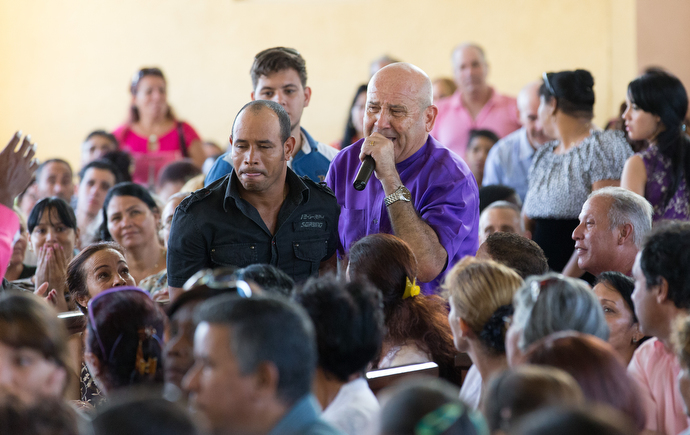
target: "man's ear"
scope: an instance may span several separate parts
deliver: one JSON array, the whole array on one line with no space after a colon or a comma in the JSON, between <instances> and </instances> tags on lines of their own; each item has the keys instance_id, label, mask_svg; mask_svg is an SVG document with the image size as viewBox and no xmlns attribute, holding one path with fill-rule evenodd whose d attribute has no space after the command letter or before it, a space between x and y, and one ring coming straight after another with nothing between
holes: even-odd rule
<instances>
[{"instance_id":1,"label":"man's ear","mask_svg":"<svg viewBox=\"0 0 690 435\"><path fill-rule=\"evenodd\" d=\"M251 100L254 101L256 100L254 91L252 91L250 97L251 95Z\"/></svg>"},{"instance_id":2,"label":"man's ear","mask_svg":"<svg viewBox=\"0 0 690 435\"><path fill-rule=\"evenodd\" d=\"M634 226L630 223L626 223L618 227L619 233L618 241L618 245L623 245L626 241L631 240L634 236L633 237L634 231Z\"/></svg>"},{"instance_id":3,"label":"man's ear","mask_svg":"<svg viewBox=\"0 0 690 435\"><path fill-rule=\"evenodd\" d=\"M292 154L294 150L296 144L296 140L294 136L290 136L286 141L284 144L285 161L286 160L290 159L289 158Z\"/></svg>"},{"instance_id":4,"label":"man's ear","mask_svg":"<svg viewBox=\"0 0 690 435\"><path fill-rule=\"evenodd\" d=\"M312 92L311 88L307 86L307 87L304 88L304 93L305 99L303 107L308 107L311 97Z\"/></svg>"},{"instance_id":5,"label":"man's ear","mask_svg":"<svg viewBox=\"0 0 690 435\"><path fill-rule=\"evenodd\" d=\"M667 280L663 277L659 277L659 285L654 286L652 290L656 292L656 300L659 305L669 300L668 295L668 284Z\"/></svg>"},{"instance_id":6,"label":"man's ear","mask_svg":"<svg viewBox=\"0 0 690 435\"><path fill-rule=\"evenodd\" d=\"M279 383L279 372L277 367L274 363L267 361L262 361L257 367L252 376L254 376L255 390L269 397L276 397Z\"/></svg>"},{"instance_id":7,"label":"man's ear","mask_svg":"<svg viewBox=\"0 0 690 435\"><path fill-rule=\"evenodd\" d=\"M438 112L438 108L434 105L430 105L425 109L424 113L424 117L425 129L428 134L433 129Z\"/></svg>"}]
</instances>

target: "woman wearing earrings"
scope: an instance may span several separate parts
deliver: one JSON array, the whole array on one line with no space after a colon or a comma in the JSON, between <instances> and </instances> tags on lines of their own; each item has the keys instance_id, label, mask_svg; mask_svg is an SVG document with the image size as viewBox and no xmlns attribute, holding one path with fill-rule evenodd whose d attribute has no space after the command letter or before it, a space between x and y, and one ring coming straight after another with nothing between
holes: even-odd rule
<instances>
[{"instance_id":1,"label":"woman wearing earrings","mask_svg":"<svg viewBox=\"0 0 690 435\"><path fill-rule=\"evenodd\" d=\"M597 284L592 288L603 309L610 333L608 341L613 347L626 365L631 361L633 354L646 338L640 331L638 319L635 312L631 297L635 284L634 279L619 272L610 272L602 272L597 278Z\"/></svg>"},{"instance_id":2,"label":"woman wearing earrings","mask_svg":"<svg viewBox=\"0 0 690 435\"><path fill-rule=\"evenodd\" d=\"M167 101L167 82L161 70L157 68L143 68L134 75L130 88L132 99L128 120L114 131L113 135L118 139L121 148L133 154L135 165L132 175L133 182L153 187L160 169L168 163L186 157L191 158L197 167L201 168L206 157L200 137L190 125L176 119Z\"/></svg>"},{"instance_id":3,"label":"woman wearing earrings","mask_svg":"<svg viewBox=\"0 0 690 435\"><path fill-rule=\"evenodd\" d=\"M622 186L645 197L654 206L653 220L672 219L686 220L690 218L690 140L685 132L684 120L688 109L688 97L683 84L673 75L660 71L655 71L643 75L629 84L626 100L627 108L623 115L628 133L632 140L647 140L650 144L648 149L631 157L626 161L622 177Z\"/></svg>"}]
</instances>

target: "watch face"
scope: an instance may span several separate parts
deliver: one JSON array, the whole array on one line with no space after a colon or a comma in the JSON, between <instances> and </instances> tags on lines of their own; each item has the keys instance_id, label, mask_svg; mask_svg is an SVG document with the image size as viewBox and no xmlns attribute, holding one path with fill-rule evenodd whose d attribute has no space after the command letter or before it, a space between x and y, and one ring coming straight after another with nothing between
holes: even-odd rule
<instances>
[{"instance_id":1,"label":"watch face","mask_svg":"<svg viewBox=\"0 0 690 435\"><path fill-rule=\"evenodd\" d=\"M401 195L404 200L409 201L412 199L410 191L407 188L403 188L401 192Z\"/></svg>"}]
</instances>

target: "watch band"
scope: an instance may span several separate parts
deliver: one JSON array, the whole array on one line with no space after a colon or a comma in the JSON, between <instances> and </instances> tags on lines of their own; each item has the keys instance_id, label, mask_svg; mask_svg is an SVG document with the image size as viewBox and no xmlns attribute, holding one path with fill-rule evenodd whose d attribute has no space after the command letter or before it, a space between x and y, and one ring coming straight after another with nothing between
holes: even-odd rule
<instances>
[{"instance_id":1,"label":"watch band","mask_svg":"<svg viewBox=\"0 0 690 435\"><path fill-rule=\"evenodd\" d=\"M387 207L398 201L402 201L411 202L411 194L409 190L402 184L398 189L389 195L384 198L384 203Z\"/></svg>"}]
</instances>

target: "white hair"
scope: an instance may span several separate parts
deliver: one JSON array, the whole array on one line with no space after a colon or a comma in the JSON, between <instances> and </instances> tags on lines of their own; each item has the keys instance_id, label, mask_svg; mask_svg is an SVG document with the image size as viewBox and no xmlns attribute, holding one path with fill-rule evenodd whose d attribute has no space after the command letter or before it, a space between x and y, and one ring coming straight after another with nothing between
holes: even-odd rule
<instances>
[{"instance_id":1,"label":"white hair","mask_svg":"<svg viewBox=\"0 0 690 435\"><path fill-rule=\"evenodd\" d=\"M608 216L612 230L622 225L631 224L634 232L633 239L635 245L638 249L641 249L643 239L652 227L652 223L653 207L645 198L638 194L621 187L606 187L594 191L590 194L587 200L588 201L596 197L601 197L611 199L611 205L608 211Z\"/></svg>"}]
</instances>

